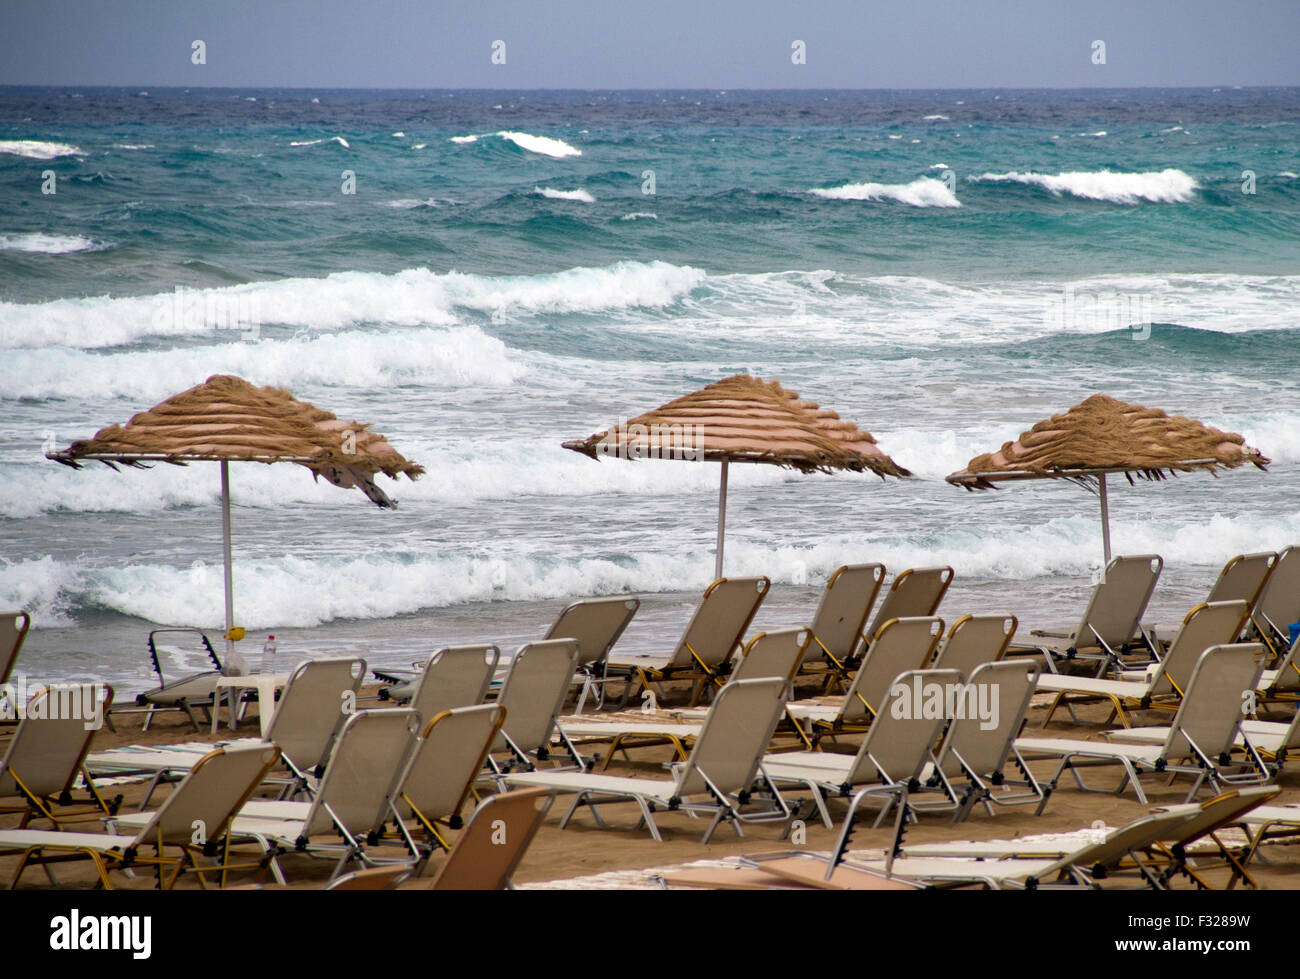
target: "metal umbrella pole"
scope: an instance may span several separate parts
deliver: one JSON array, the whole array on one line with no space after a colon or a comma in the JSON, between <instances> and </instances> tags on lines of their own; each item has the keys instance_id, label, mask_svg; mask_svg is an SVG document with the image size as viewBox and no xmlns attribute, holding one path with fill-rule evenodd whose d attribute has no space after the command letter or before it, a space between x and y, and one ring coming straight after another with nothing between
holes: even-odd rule
<instances>
[{"instance_id":1,"label":"metal umbrella pole","mask_svg":"<svg viewBox=\"0 0 1300 979\"><path fill-rule=\"evenodd\" d=\"M729 460L724 457L721 462L721 475L719 500L718 528L716 549L715 572L715 580L723 577L724 538L725 534L726 510Z\"/></svg>"}]
</instances>

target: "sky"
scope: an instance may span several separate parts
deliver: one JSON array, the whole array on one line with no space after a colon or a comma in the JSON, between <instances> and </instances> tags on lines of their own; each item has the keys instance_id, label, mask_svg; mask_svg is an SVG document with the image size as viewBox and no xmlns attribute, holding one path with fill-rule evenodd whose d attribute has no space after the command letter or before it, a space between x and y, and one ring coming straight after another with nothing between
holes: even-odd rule
<instances>
[{"instance_id":1,"label":"sky","mask_svg":"<svg viewBox=\"0 0 1300 979\"><path fill-rule=\"evenodd\" d=\"M354 88L630 89L693 88L1043 88L1300 85L1300 3L1295 0L954 0L803 0L233 0L0 0L0 85ZM194 64L194 41L203 41L204 63ZM795 64L796 42L803 41L804 63Z\"/></svg>"}]
</instances>

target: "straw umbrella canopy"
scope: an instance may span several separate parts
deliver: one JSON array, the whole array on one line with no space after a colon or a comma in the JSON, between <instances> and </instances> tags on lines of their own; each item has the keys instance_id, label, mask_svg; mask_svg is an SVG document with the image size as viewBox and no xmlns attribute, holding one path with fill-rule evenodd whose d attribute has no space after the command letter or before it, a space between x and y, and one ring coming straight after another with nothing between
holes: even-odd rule
<instances>
[{"instance_id":1,"label":"straw umbrella canopy","mask_svg":"<svg viewBox=\"0 0 1300 979\"><path fill-rule=\"evenodd\" d=\"M625 459L660 458L721 463L715 577L722 577L728 474L730 462L771 464L804 472L869 471L881 476L907 477L912 475L880 450L872 434L782 387L780 383L738 373L587 438L563 442L564 447L598 459L609 455Z\"/></svg>"},{"instance_id":2,"label":"straw umbrella canopy","mask_svg":"<svg viewBox=\"0 0 1300 979\"><path fill-rule=\"evenodd\" d=\"M1270 461L1238 434L1227 433L1182 416L1170 416L1161 410L1123 402L1098 393L1065 412L1039 422L996 452L972 457L966 469L946 476L948 482L970 490L995 489L999 482L1032 479L1065 479L1097 492L1099 498L1105 562L1111 559L1107 475L1123 474L1131 484L1138 480L1159 481L1182 472L1207 471L1214 475L1221 469L1233 469L1249 463L1264 471Z\"/></svg>"},{"instance_id":3,"label":"straw umbrella canopy","mask_svg":"<svg viewBox=\"0 0 1300 979\"><path fill-rule=\"evenodd\" d=\"M86 461L99 461L116 470L119 465L142 468L161 462L183 466L195 461L219 461L221 480L227 653L244 633L234 625L230 519L229 462L297 463L340 488L358 488L381 509L397 506L373 481L378 472L396 479L403 473L413 480L423 474L423 467L402 457L382 436L369 430L369 424L340 420L335 415L293 397L287 390L268 386L260 388L237 376L213 375L208 380L132 417L125 425L111 425L61 451L47 453L46 457L79 470Z\"/></svg>"}]
</instances>

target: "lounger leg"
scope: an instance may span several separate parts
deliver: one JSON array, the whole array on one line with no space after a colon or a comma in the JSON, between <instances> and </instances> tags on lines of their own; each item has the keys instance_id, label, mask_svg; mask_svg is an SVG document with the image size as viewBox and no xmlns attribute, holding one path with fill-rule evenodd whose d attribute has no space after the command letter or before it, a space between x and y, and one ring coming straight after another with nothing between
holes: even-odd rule
<instances>
[{"instance_id":1,"label":"lounger leg","mask_svg":"<svg viewBox=\"0 0 1300 979\"><path fill-rule=\"evenodd\" d=\"M642 810L643 818L652 837L657 842L662 842L662 838L656 824L649 806L643 797L638 796L636 800Z\"/></svg>"}]
</instances>

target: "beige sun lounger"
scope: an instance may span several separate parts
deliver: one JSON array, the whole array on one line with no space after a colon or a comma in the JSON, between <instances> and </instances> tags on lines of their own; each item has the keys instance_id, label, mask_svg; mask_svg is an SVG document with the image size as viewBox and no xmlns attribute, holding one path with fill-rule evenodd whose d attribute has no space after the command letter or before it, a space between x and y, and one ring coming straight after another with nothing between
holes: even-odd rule
<instances>
[{"instance_id":1,"label":"beige sun lounger","mask_svg":"<svg viewBox=\"0 0 1300 979\"><path fill-rule=\"evenodd\" d=\"M560 719L560 727L568 737L590 741L611 740L610 746L600 770L605 770L616 751L623 751L626 758L629 749L668 743L673 745L679 759L686 760L690 746L698 736L708 713L707 709L685 708L678 710L664 710L629 712L618 716ZM786 629L756 635L750 639L728 682L775 677L791 682L813 641L809 629Z\"/></svg>"},{"instance_id":2,"label":"beige sun lounger","mask_svg":"<svg viewBox=\"0 0 1300 979\"><path fill-rule=\"evenodd\" d=\"M1093 589L1079 625L1072 632L1055 629L1033 630L1025 640L1012 643L1009 649L1010 654L1041 653L1050 672L1058 672L1058 660L1069 662L1077 659L1097 661L1096 675L1101 676L1108 668L1121 665L1123 656L1140 652L1150 657L1157 651L1155 642L1143 630L1141 622L1163 567L1163 559L1157 555L1116 556L1106 567L1102 580Z\"/></svg>"},{"instance_id":3,"label":"beige sun lounger","mask_svg":"<svg viewBox=\"0 0 1300 979\"><path fill-rule=\"evenodd\" d=\"M1271 574L1255 607L1252 619L1256 634L1275 655L1280 655L1291 643L1288 625L1300 622L1300 545L1291 545L1280 552Z\"/></svg>"},{"instance_id":4,"label":"beige sun lounger","mask_svg":"<svg viewBox=\"0 0 1300 979\"><path fill-rule=\"evenodd\" d=\"M603 706L605 686L608 682L608 658L612 649L628 626L640 607L640 599L633 597L620 596L601 598L590 598L577 601L564 608L543 639L571 638L579 643L579 659L578 668L582 678L582 687L575 713L582 713L589 693L595 693L597 709Z\"/></svg>"},{"instance_id":5,"label":"beige sun lounger","mask_svg":"<svg viewBox=\"0 0 1300 979\"><path fill-rule=\"evenodd\" d=\"M655 840L662 840L653 814L657 808L694 815L704 813L713 815L701 841L707 844L720 822L727 821L741 835L740 821L785 820L790 810L776 788L768 784L773 803L761 812L741 812L756 777L760 772L760 760L779 718L785 697L786 680L775 678L737 681L721 688L687 761L675 765L672 779L632 778L580 772L539 771L506 775L506 781L513 785L546 787L576 796L559 827L563 829L580 806L589 805L599 826L606 826L596 807L617 802L634 802L641 808L642 820Z\"/></svg>"},{"instance_id":6,"label":"beige sun lounger","mask_svg":"<svg viewBox=\"0 0 1300 979\"><path fill-rule=\"evenodd\" d=\"M95 733L94 726L81 716L85 711L62 711L50 709L51 688L45 687L34 695L0 762L0 813L22 812L19 828L26 827L32 818L47 818L57 830L61 824L81 818L112 815L121 803L120 795L111 803L104 800L84 766L84 760ZM113 698L112 687L89 684L63 686L64 695L71 693L83 707L87 697L100 693L99 717L106 717ZM79 774L84 778L90 805L72 809L62 808L74 805L72 790ZM2 800L22 800L20 805L5 804Z\"/></svg>"},{"instance_id":7,"label":"beige sun lounger","mask_svg":"<svg viewBox=\"0 0 1300 979\"><path fill-rule=\"evenodd\" d=\"M1025 757L1056 757L1061 759L1037 811L1042 812L1062 773L1069 768L1081 790L1121 792L1126 784L1132 785L1140 803L1147 804L1138 776L1146 771L1162 775L1188 774L1194 780L1186 798L1190 802L1206 780L1218 793L1225 784L1269 781L1269 772L1256 753L1250 752L1249 772L1233 774L1222 760L1230 754L1240 727L1242 704L1255 691L1265 655L1260 644L1238 644L1212 647L1201 654L1168 732L1160 744L1110 743L1065 739L1019 738L1014 746ZM1094 789L1082 781L1080 768L1119 765L1124 773L1117 789Z\"/></svg>"},{"instance_id":8,"label":"beige sun lounger","mask_svg":"<svg viewBox=\"0 0 1300 979\"><path fill-rule=\"evenodd\" d=\"M828 829L834 825L826 805L827 796L851 796L850 815L868 795L883 800L877 824L883 819L898 797L893 789L918 780L926 764L934 761L933 751L948 719L942 709L932 712L925 710L923 702L913 694L932 685L942 689L962 683L961 675L955 670L908 670L896 676L858 751L854 755L815 751L769 754L762 758L762 768L769 781L808 787L815 810ZM878 647L874 645L868 656L875 656Z\"/></svg>"},{"instance_id":9,"label":"beige sun lounger","mask_svg":"<svg viewBox=\"0 0 1300 979\"><path fill-rule=\"evenodd\" d=\"M859 662L882 627L893 618L935 617L954 577L954 570L948 566L915 569L908 569L897 575L886 592L865 634L869 639L850 666Z\"/></svg>"},{"instance_id":10,"label":"beige sun lounger","mask_svg":"<svg viewBox=\"0 0 1300 979\"><path fill-rule=\"evenodd\" d=\"M1292 643L1274 669L1264 669L1260 682L1260 699L1266 702L1300 702L1300 635L1296 642Z\"/></svg>"},{"instance_id":11,"label":"beige sun lounger","mask_svg":"<svg viewBox=\"0 0 1300 979\"><path fill-rule=\"evenodd\" d=\"M30 615L25 611L0 612L0 686L8 681L30 628L31 620Z\"/></svg>"},{"instance_id":12,"label":"beige sun lounger","mask_svg":"<svg viewBox=\"0 0 1300 979\"><path fill-rule=\"evenodd\" d=\"M426 859L433 848L448 849L448 844L438 826L461 829L461 811L504 719L505 709L497 703L452 709L439 714L427 723L389 800L389 808L401 836L412 854ZM414 820L423 837L423 846L414 838L406 825L406 820Z\"/></svg>"},{"instance_id":13,"label":"beige sun lounger","mask_svg":"<svg viewBox=\"0 0 1300 979\"><path fill-rule=\"evenodd\" d=\"M838 680L849 680L849 665L855 660L858 648L866 641L865 630L866 622L878 596L885 574L884 564L870 563L840 566L828 579L810 628L813 639L813 646L800 668L803 674L825 675L827 693Z\"/></svg>"},{"instance_id":14,"label":"beige sun lounger","mask_svg":"<svg viewBox=\"0 0 1300 979\"><path fill-rule=\"evenodd\" d=\"M1105 723L1117 716L1124 727L1130 727L1129 712L1159 708L1173 711L1189 682L1192 672L1202 653L1211 646L1226 645L1236 640L1246 620L1247 606L1245 601L1237 600L1198 605L1189 612L1163 659L1142 671L1126 672L1118 679L1077 676L1068 674L1046 674L1038 679L1038 691L1057 693L1042 723L1045 728L1060 705L1065 705L1076 725L1082 723L1072 709L1075 702L1108 699L1112 705L1112 713Z\"/></svg>"},{"instance_id":15,"label":"beige sun lounger","mask_svg":"<svg viewBox=\"0 0 1300 979\"><path fill-rule=\"evenodd\" d=\"M54 879L48 865L80 854L93 861L103 887L112 888L108 870L155 866L160 888L169 889L184 872L196 873L201 886L206 886L204 874L220 872L223 887L228 870L259 867L261 863L231 864L229 827L232 818L278 760L278 749L265 743L213 750L198 761L156 812L135 814L137 831L132 835L25 830L0 830L0 853L23 853L12 882L15 886L29 863L44 863L52 884ZM205 855L221 857L214 865L201 865L197 859ZM180 851L175 858L163 855L170 847ZM164 880L163 870L170 866L171 875ZM147 847L154 849L152 856L141 852Z\"/></svg>"},{"instance_id":16,"label":"beige sun lounger","mask_svg":"<svg viewBox=\"0 0 1300 979\"><path fill-rule=\"evenodd\" d=\"M514 656L497 701L505 710L504 722L493 741L491 752L508 754L507 760L499 761L489 753L488 760L491 772L498 776L519 766L531 771L535 763L548 760L552 735L557 732L557 719L577 667L579 647L576 639L552 639L522 645ZM558 731L561 743L579 770L585 770L588 764L562 731Z\"/></svg>"},{"instance_id":17,"label":"beige sun lounger","mask_svg":"<svg viewBox=\"0 0 1300 979\"><path fill-rule=\"evenodd\" d=\"M920 669L929 661L943 634L944 621L936 617L889 619L876 633L844 697L837 702L815 701L799 701L789 704L787 712L796 722L802 739L810 749L823 737L841 733L861 732L867 728L877 713L896 677L908 670Z\"/></svg>"},{"instance_id":18,"label":"beige sun lounger","mask_svg":"<svg viewBox=\"0 0 1300 979\"><path fill-rule=\"evenodd\" d=\"M358 657L341 657L304 661L297 666L282 694L266 736L266 742L275 744L281 751L281 761L289 771L290 778L285 784L286 792L311 792L329 754L336 734L348 717L366 670L365 660ZM183 752L162 750L142 752L130 748L87 754L86 765L91 774L107 776L151 772L155 777L141 804L142 810L159 784L187 771L204 755L203 751Z\"/></svg>"},{"instance_id":19,"label":"beige sun lounger","mask_svg":"<svg viewBox=\"0 0 1300 979\"><path fill-rule=\"evenodd\" d=\"M610 664L609 673L627 678L623 701L625 705L634 691L632 684L635 677L641 690L656 688L662 701L663 693L657 684L672 680L694 680L695 684L688 706L695 707L706 687L724 684L733 654L742 646L744 634L771 587L768 577L719 578L706 589L687 628L667 662L658 666L631 664Z\"/></svg>"},{"instance_id":20,"label":"beige sun lounger","mask_svg":"<svg viewBox=\"0 0 1300 979\"><path fill-rule=\"evenodd\" d=\"M554 795L547 790L535 788L502 793L492 796L477 808L428 886L433 890L500 890L512 888L511 880L554 800Z\"/></svg>"},{"instance_id":21,"label":"beige sun lounger","mask_svg":"<svg viewBox=\"0 0 1300 979\"><path fill-rule=\"evenodd\" d=\"M313 800L309 802L255 800L244 803L229 826L232 838L257 840L278 883L286 883L280 863L281 850L316 856L338 857L330 880L338 877L353 859L370 863L364 851L364 840L381 828L389 813L390 798L415 742L418 731L418 714L409 708L356 711L347 718ZM138 813L116 819L119 825L130 826L138 822Z\"/></svg>"},{"instance_id":22,"label":"beige sun lounger","mask_svg":"<svg viewBox=\"0 0 1300 979\"><path fill-rule=\"evenodd\" d=\"M940 645L932 666L936 668L955 669L965 678L981 665L1002 660L1019 624L1015 615L1001 615L966 615L956 621Z\"/></svg>"},{"instance_id":23,"label":"beige sun lounger","mask_svg":"<svg viewBox=\"0 0 1300 979\"><path fill-rule=\"evenodd\" d=\"M1246 603L1248 616L1253 614L1256 605L1265 588L1278 556L1275 552L1262 552L1236 556L1229 560L1221 570L1205 600L1205 604L1229 601L1242 601ZM1155 637L1164 646L1173 640L1180 626L1172 624L1144 625L1147 634ZM1240 637L1234 636L1224 642L1235 642Z\"/></svg>"},{"instance_id":24,"label":"beige sun lounger","mask_svg":"<svg viewBox=\"0 0 1300 979\"><path fill-rule=\"evenodd\" d=\"M411 707L419 712L423 724L445 711L483 703L495 674L500 657L500 648L490 644L445 647L433 653L417 678L410 682L389 689L388 698Z\"/></svg>"}]
</instances>

